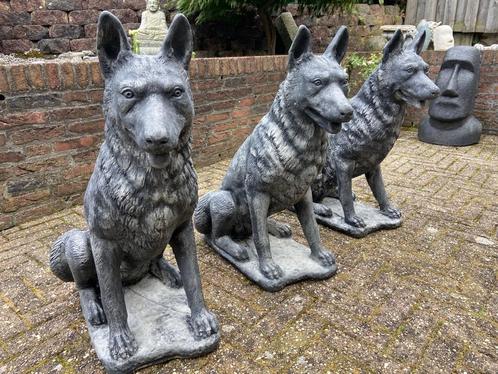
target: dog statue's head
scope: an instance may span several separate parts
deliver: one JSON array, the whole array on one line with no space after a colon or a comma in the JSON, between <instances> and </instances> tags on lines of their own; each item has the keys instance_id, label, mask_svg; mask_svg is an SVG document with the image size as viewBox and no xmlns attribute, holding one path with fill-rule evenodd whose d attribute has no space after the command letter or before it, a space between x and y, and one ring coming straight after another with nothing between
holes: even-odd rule
<instances>
[{"instance_id":1,"label":"dog statue's head","mask_svg":"<svg viewBox=\"0 0 498 374\"><path fill-rule=\"evenodd\" d=\"M107 117L111 117L120 136L125 137L135 143L139 150L145 152L152 168L164 168L169 161L169 153L183 146L189 141L191 124L194 112L188 77L188 69L192 52L192 32L186 17L181 14L176 15L169 29L159 54L155 56L136 55L131 52L131 48L121 23L115 16L105 11L99 16L97 38L97 49L101 69L105 79L104 109Z\"/></svg>"},{"instance_id":2,"label":"dog statue's head","mask_svg":"<svg viewBox=\"0 0 498 374\"><path fill-rule=\"evenodd\" d=\"M311 32L304 26L300 26L296 36L289 50L288 71L285 89L285 94L291 109L302 112L316 124L330 133L336 133L340 131L342 122L347 122L352 118L353 109L346 96L348 89L348 76L339 64L345 55L348 41L348 33L346 27L342 26L337 32L331 42L322 55L314 55L311 51Z\"/></svg>"},{"instance_id":3,"label":"dog statue's head","mask_svg":"<svg viewBox=\"0 0 498 374\"><path fill-rule=\"evenodd\" d=\"M427 76L428 68L428 64L419 56L422 50L426 36L425 30L417 35L415 39L409 43L405 43L402 32L398 29L384 48L382 61L379 68L379 79L386 91L392 94L396 100L412 105L419 108L424 105L426 100L433 99L439 95L439 89Z\"/></svg>"}]
</instances>

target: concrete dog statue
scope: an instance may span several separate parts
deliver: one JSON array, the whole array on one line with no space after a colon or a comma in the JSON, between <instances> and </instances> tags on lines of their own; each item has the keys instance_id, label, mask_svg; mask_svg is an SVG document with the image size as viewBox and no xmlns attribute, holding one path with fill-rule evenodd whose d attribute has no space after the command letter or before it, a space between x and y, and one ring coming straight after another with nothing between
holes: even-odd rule
<instances>
[{"instance_id":1,"label":"concrete dog statue","mask_svg":"<svg viewBox=\"0 0 498 374\"><path fill-rule=\"evenodd\" d=\"M322 168L326 156L327 134L339 131L342 123L351 119L352 109L345 95L347 87L347 76L339 64L345 54L348 40L347 28L343 27L338 31L323 55L313 55L310 44L311 35L306 27L301 25L289 51L288 72L286 79L281 84L270 110L262 119L235 154L224 179L220 190L208 193L201 198L194 214L195 228L204 235L209 245L215 246L239 261L248 261L247 249L233 240L247 238L252 234L261 272L267 279L277 279L283 276L282 269L272 258L268 233L278 236L290 236L289 229L266 218L270 215L294 206L305 235L311 249L311 258L327 267L335 263L334 257L321 246L318 229L314 218L310 185Z\"/></svg>"},{"instance_id":2,"label":"concrete dog statue","mask_svg":"<svg viewBox=\"0 0 498 374\"><path fill-rule=\"evenodd\" d=\"M74 281L78 289L84 316L90 325L109 324L109 355L115 360L124 360L134 355L138 348L135 338L128 325L127 312L123 294L123 285L135 284L149 273L171 287L184 287L191 312L190 326L199 340L217 332L218 324L214 315L206 309L202 293L193 231L192 216L197 200L197 179L191 159L191 130L194 111L188 77L188 68L192 51L192 32L187 19L181 14L174 18L159 56L140 56L132 54L125 32L119 20L108 12L102 12L98 22L97 48L100 65L105 79L104 103L105 123L105 137L84 197L84 208L89 230L70 230L55 241L50 254L51 270L64 281ZM167 244L171 245L179 267L180 273L162 257Z\"/></svg>"},{"instance_id":3,"label":"concrete dog statue","mask_svg":"<svg viewBox=\"0 0 498 374\"><path fill-rule=\"evenodd\" d=\"M405 46L402 31L398 30L384 48L382 61L351 101L354 113L350 122L344 124L340 132L330 137L327 159L322 173L312 185L315 214L325 216L332 216L332 211L320 203L324 197L338 197L343 209L345 223L357 227L365 227L365 221L355 213L351 183L353 178L364 174L383 214L393 218L400 218L402 213L389 202L384 186L380 165L391 149L399 135L407 104L420 108L426 100L432 99L439 95L439 89L426 75L428 66L419 55L425 40L425 31L417 35L411 44Z\"/></svg>"}]
</instances>

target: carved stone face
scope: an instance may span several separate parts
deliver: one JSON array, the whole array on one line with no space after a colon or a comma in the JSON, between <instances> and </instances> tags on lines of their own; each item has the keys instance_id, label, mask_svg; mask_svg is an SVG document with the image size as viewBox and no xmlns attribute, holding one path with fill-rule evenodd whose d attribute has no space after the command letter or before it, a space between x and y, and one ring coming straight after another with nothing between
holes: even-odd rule
<instances>
[{"instance_id":1,"label":"carved stone face","mask_svg":"<svg viewBox=\"0 0 498 374\"><path fill-rule=\"evenodd\" d=\"M435 28L433 32L433 36L434 50L448 50L454 46L454 41L453 32L452 28L448 25L442 25Z\"/></svg>"},{"instance_id":2,"label":"carved stone face","mask_svg":"<svg viewBox=\"0 0 498 374\"><path fill-rule=\"evenodd\" d=\"M159 1L157 0L148 0L147 3L147 9L152 12L155 12L159 10Z\"/></svg>"},{"instance_id":3,"label":"carved stone face","mask_svg":"<svg viewBox=\"0 0 498 374\"><path fill-rule=\"evenodd\" d=\"M472 47L462 46L456 46L447 51L436 82L442 94L432 102L429 109L429 115L434 118L441 121L452 121L462 119L472 114L477 89L479 80L480 58L480 54L478 50Z\"/></svg>"}]
</instances>

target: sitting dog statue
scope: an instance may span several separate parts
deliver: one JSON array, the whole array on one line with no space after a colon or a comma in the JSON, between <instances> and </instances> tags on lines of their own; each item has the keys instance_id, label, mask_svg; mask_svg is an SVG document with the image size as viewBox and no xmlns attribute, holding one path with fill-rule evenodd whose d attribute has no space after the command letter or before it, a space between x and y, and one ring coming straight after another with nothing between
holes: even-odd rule
<instances>
[{"instance_id":1,"label":"sitting dog statue","mask_svg":"<svg viewBox=\"0 0 498 374\"><path fill-rule=\"evenodd\" d=\"M97 48L100 65L105 81L104 99L105 137L84 197L84 208L89 230L70 230L55 241L50 254L51 270L64 281L74 281L78 290L83 314L89 325L108 324L110 357L115 360L124 360L134 355L138 348L135 338L128 324L123 285L135 284L150 273L169 286L178 288L184 286L191 313L190 324L197 339L209 337L218 331L218 324L214 315L206 309L202 293L193 231L192 216L197 200L197 180L191 157L191 130L194 111L188 76L188 68L192 51L192 32L187 19L179 13L174 19L158 56L139 56L133 54L120 21L109 12L102 12L98 22ZM172 247L180 272L165 260L163 253L168 243Z\"/></svg>"},{"instance_id":2,"label":"sitting dog statue","mask_svg":"<svg viewBox=\"0 0 498 374\"><path fill-rule=\"evenodd\" d=\"M365 226L364 220L355 213L353 202L352 179L364 174L383 214L394 219L402 217L400 211L389 202L384 186L380 165L391 149L399 136L407 104L420 108L426 101L439 96L439 89L427 76L428 66L419 55L423 47L425 39L425 31L419 33L413 41L405 47L402 32L398 29L392 38L385 46L381 63L366 81L351 101L354 112L351 122L343 124L341 131L329 137L330 139L326 162L322 172L312 186L315 213L319 216L332 216L332 211L326 206L319 203L326 197L339 197L344 213L344 220L347 224L361 228Z\"/></svg>"},{"instance_id":3,"label":"sitting dog statue","mask_svg":"<svg viewBox=\"0 0 498 374\"><path fill-rule=\"evenodd\" d=\"M279 279L283 274L281 267L273 260L270 247L269 232L276 236L290 236L290 229L271 220L267 216L294 206L311 250L311 257L324 266L336 265L334 257L322 247L316 222L313 216L313 205L310 185L322 169L328 144L327 133L334 133L340 130L342 122L351 119L352 109L345 95L348 83L346 74L339 64L346 51L348 36L346 27L340 28L323 55L313 55L310 44L311 34L305 26L301 25L289 51L288 70L287 77L281 84L270 110L261 120L235 154L219 191L209 192L200 199L194 214L195 229L204 234L208 244L240 261L248 261L247 248L234 241L252 236L256 248L260 271L267 279Z\"/></svg>"}]
</instances>

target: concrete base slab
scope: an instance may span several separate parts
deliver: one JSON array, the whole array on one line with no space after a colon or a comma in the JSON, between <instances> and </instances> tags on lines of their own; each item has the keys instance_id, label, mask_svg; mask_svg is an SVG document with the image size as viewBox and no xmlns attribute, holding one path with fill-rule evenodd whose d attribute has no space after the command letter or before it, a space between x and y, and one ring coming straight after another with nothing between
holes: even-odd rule
<instances>
[{"instance_id":1,"label":"concrete base slab","mask_svg":"<svg viewBox=\"0 0 498 374\"><path fill-rule=\"evenodd\" d=\"M108 373L130 373L137 369L169 360L175 358L195 357L206 354L216 349L219 343L220 335L216 334L201 340L196 340L187 320L191 313L187 303L186 295L183 288L177 289L168 287L152 276L148 276L135 285L124 288L125 300L128 313L128 323L139 347L138 351L130 358L123 360L115 360L110 357L108 346L108 325L94 326L87 324L93 346L100 360Z\"/></svg>"},{"instance_id":2,"label":"concrete base slab","mask_svg":"<svg viewBox=\"0 0 498 374\"><path fill-rule=\"evenodd\" d=\"M318 223L335 230L339 231L356 238L364 237L370 233L383 229L393 229L401 226L402 222L402 218L396 219L391 218L381 213L379 209L356 201L354 203L356 214L364 220L366 224L366 226L362 228L355 227L346 223L344 220L344 214L339 199L333 198L326 198L321 202L333 211L333 217L325 217L315 214L315 217Z\"/></svg>"},{"instance_id":3,"label":"concrete base slab","mask_svg":"<svg viewBox=\"0 0 498 374\"><path fill-rule=\"evenodd\" d=\"M236 260L229 254L214 244L209 237L205 236L205 240L209 246L224 258L249 279L267 291L273 292L278 291L290 284L305 280L320 280L329 278L337 272L337 265L335 264L329 267L324 267L310 257L311 252L309 248L296 242L290 238L278 238L269 234L271 251L273 259L282 269L284 274L280 279L268 279L261 273L257 254L252 237L238 243L248 248L249 260L244 262Z\"/></svg>"}]
</instances>

